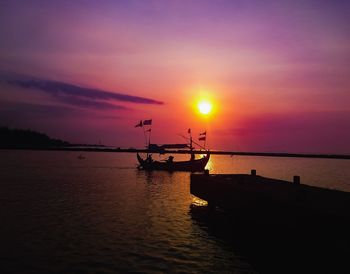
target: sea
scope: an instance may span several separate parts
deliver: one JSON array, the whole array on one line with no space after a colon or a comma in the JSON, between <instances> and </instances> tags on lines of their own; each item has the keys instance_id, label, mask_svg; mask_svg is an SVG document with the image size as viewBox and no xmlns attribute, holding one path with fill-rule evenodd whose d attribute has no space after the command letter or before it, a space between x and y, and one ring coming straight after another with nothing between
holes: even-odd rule
<instances>
[{"instance_id":1,"label":"sea","mask_svg":"<svg viewBox=\"0 0 350 274\"><path fill-rule=\"evenodd\" d=\"M148 172L137 169L136 155L130 153L87 152L0 150L0 273L238 273L260 273L240 249L211 232L204 222L200 222L193 214L191 208L198 206L206 206L204 202L190 194L190 174L186 172L168 172L160 171ZM212 155L207 167L211 173L249 173L254 168L259 175L292 181L294 175L300 175L301 183L350 192L350 160L235 156L218 156ZM189 158L185 155L175 155L175 160ZM167 157L154 155L155 160Z\"/></svg>"}]
</instances>

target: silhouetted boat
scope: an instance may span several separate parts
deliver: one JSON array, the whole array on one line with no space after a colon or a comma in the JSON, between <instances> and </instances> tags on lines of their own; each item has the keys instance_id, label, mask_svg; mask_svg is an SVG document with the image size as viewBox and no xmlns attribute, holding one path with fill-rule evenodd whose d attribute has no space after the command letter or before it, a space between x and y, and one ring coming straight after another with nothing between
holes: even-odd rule
<instances>
[{"instance_id":1,"label":"silhouetted boat","mask_svg":"<svg viewBox=\"0 0 350 274\"><path fill-rule=\"evenodd\" d=\"M85 155L84 157L81 153L77 158L81 160L86 158L85 157Z\"/></svg>"},{"instance_id":2,"label":"silhouetted boat","mask_svg":"<svg viewBox=\"0 0 350 274\"><path fill-rule=\"evenodd\" d=\"M193 144L194 143L205 149L205 148L193 141L190 127L188 130L189 138L182 135L179 135L189 141L189 144L167 144L159 145L150 143L150 137L151 131L152 119L148 120L141 121L134 127L142 127L144 135L147 143L147 132L148 134L148 150L146 159L143 159L137 152L137 157L139 164L138 168L145 170L155 170L178 171L188 171L192 172L199 171L204 171L205 167L209 161L210 155L209 150L204 151L205 156L199 159L195 159L194 149ZM156 161L152 159L150 152L155 153L163 154L167 153L167 149L181 149L184 148L189 148L191 157L189 161L173 161L174 157L170 155L167 160L160 161ZM206 132L200 133L199 141L206 141ZM149 128L145 130L144 126L149 126Z\"/></svg>"},{"instance_id":3,"label":"silhouetted boat","mask_svg":"<svg viewBox=\"0 0 350 274\"><path fill-rule=\"evenodd\" d=\"M194 154L191 158L191 160L187 161L174 161L170 160L162 161L155 161L148 157L145 161L137 152L137 158L139 162L139 169L148 170L156 170L179 171L188 171L192 172L199 171L204 171L205 167L206 166L208 162L210 157L210 153L208 152L207 151L205 156L199 159L194 159Z\"/></svg>"}]
</instances>

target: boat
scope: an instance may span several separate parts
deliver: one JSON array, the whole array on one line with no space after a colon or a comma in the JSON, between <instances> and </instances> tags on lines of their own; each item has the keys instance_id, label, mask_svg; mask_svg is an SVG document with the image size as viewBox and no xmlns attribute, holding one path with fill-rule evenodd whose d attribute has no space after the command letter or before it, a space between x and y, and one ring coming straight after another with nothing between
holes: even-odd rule
<instances>
[{"instance_id":1,"label":"boat","mask_svg":"<svg viewBox=\"0 0 350 274\"><path fill-rule=\"evenodd\" d=\"M81 153L77 158L81 160L86 158L85 157L85 155L84 157Z\"/></svg>"},{"instance_id":2,"label":"boat","mask_svg":"<svg viewBox=\"0 0 350 274\"><path fill-rule=\"evenodd\" d=\"M138 169L147 170L151 171L152 170L180 171L189 171L191 172L204 171L207 164L209 160L210 156L209 150L195 142L192 138L191 129L188 129L189 137L181 136L186 139L190 143L180 144L167 144L159 145L150 143L150 137L151 131L152 119L148 120L141 121L134 127L141 127L145 136L145 140L148 144L148 150L147 155L145 160L137 152L137 159L139 163ZM174 161L174 156L169 156L167 160L160 161L156 161L152 159L151 153L157 153L162 154L169 153L168 149L184 149L182 148L191 149L188 153L192 156L189 161ZM193 143L204 149L203 154L205 154L202 158L196 159L195 158ZM200 134L200 141L206 141L206 131ZM145 129L145 126L149 126L149 128ZM147 133L148 135L148 143L147 140Z\"/></svg>"},{"instance_id":3,"label":"boat","mask_svg":"<svg viewBox=\"0 0 350 274\"><path fill-rule=\"evenodd\" d=\"M155 170L178 171L186 171L195 172L204 171L210 157L209 151L207 151L205 155L201 158L197 159L194 158L194 154L191 155L191 159L188 161L173 161L171 155L168 160L162 161L155 161L149 156L144 160L137 152L137 157L139 164L139 169L146 170Z\"/></svg>"}]
</instances>

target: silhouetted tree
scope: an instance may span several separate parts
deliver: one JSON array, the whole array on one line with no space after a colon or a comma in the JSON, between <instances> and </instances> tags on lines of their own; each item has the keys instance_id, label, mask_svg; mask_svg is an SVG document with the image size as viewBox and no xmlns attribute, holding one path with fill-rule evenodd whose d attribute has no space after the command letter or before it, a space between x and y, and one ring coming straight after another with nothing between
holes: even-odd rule
<instances>
[{"instance_id":1,"label":"silhouetted tree","mask_svg":"<svg viewBox=\"0 0 350 274\"><path fill-rule=\"evenodd\" d=\"M68 142L57 139L52 139L45 134L41 133L28 129L29 130L17 129L10 129L6 127L0 127L0 148L41 148L60 147L67 146L71 145Z\"/></svg>"}]
</instances>

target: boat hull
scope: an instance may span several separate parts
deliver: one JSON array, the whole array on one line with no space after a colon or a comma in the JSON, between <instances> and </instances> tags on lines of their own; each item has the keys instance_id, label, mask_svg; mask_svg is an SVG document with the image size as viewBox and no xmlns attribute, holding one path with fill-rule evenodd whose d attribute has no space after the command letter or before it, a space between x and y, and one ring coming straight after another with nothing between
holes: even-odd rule
<instances>
[{"instance_id":1,"label":"boat hull","mask_svg":"<svg viewBox=\"0 0 350 274\"><path fill-rule=\"evenodd\" d=\"M143 159L142 158L139 154L137 154L137 158L139 163L139 168L145 170L156 170L177 171L190 171L188 172L204 171L205 167L209 161L210 155L208 152L203 158L188 161L170 162L164 162L154 161L150 163Z\"/></svg>"}]
</instances>

